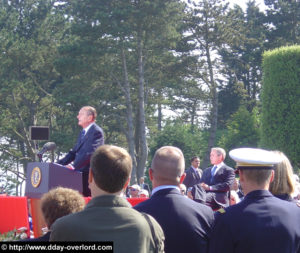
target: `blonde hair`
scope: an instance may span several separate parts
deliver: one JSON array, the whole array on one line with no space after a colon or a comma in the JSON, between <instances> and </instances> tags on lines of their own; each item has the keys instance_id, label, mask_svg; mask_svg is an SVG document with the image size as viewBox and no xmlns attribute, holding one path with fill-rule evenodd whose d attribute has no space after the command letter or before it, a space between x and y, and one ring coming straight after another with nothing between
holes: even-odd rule
<instances>
[{"instance_id":1,"label":"blonde hair","mask_svg":"<svg viewBox=\"0 0 300 253\"><path fill-rule=\"evenodd\" d=\"M273 182L271 182L269 189L270 192L275 195L283 194L287 194L291 195L295 190L295 185L293 179L293 169L288 158L285 155L285 154L279 151L272 151L275 153L279 156L280 156L282 160L279 164L275 165L275 171L274 178Z\"/></svg>"}]
</instances>

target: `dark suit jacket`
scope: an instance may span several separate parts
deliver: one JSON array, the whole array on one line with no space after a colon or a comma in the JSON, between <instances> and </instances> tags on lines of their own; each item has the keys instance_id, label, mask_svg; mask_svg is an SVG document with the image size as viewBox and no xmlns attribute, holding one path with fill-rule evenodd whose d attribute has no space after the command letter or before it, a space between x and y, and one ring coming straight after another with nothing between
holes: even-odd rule
<instances>
[{"instance_id":1,"label":"dark suit jacket","mask_svg":"<svg viewBox=\"0 0 300 253\"><path fill-rule=\"evenodd\" d=\"M151 198L135 206L134 209L149 214L156 219L164 231L165 237L165 253L177 253L187 252L191 253L196 252L206 252L210 235L212 225L214 218L211 208L196 202L182 195L178 190L169 188L160 190L152 195Z\"/></svg>"},{"instance_id":2,"label":"dark suit jacket","mask_svg":"<svg viewBox=\"0 0 300 253\"><path fill-rule=\"evenodd\" d=\"M200 183L204 182L206 184L212 187L212 191L207 191L207 198L211 198L218 204L225 207L229 205L229 197L230 187L233 183L235 177L234 170L230 167L224 164L221 168L220 167L212 179L211 172L212 167L205 169L201 178Z\"/></svg>"},{"instance_id":3,"label":"dark suit jacket","mask_svg":"<svg viewBox=\"0 0 300 253\"><path fill-rule=\"evenodd\" d=\"M76 171L82 172L83 182L83 192L84 196L90 196L90 191L88 187L88 175L90 164L90 160L91 156L96 149L100 146L104 144L104 138L103 131L98 125L93 123L81 141L80 137L80 133L77 139L76 145L71 149L65 157L56 162L62 165L66 165L72 162L74 167Z\"/></svg>"},{"instance_id":4,"label":"dark suit jacket","mask_svg":"<svg viewBox=\"0 0 300 253\"><path fill-rule=\"evenodd\" d=\"M186 176L183 182L183 185L184 183L186 187L188 190L188 188L193 186L199 183L201 178L202 173L203 174L202 170L199 168L200 173L201 175L200 175L194 171L195 170L191 167L185 172L186 174Z\"/></svg>"},{"instance_id":5,"label":"dark suit jacket","mask_svg":"<svg viewBox=\"0 0 300 253\"><path fill-rule=\"evenodd\" d=\"M210 243L210 253L230 252L241 253L264 253L268 252L293 253L300 253L300 208L294 203L278 199L272 195L269 191L263 190L257 190L249 193L245 196L244 200L237 204L226 208L224 213L217 216Z\"/></svg>"},{"instance_id":6,"label":"dark suit jacket","mask_svg":"<svg viewBox=\"0 0 300 253\"><path fill-rule=\"evenodd\" d=\"M148 191L149 195L149 197L151 193L149 185L145 183L144 182L141 186L140 184L142 190L143 189L144 189Z\"/></svg>"}]
</instances>

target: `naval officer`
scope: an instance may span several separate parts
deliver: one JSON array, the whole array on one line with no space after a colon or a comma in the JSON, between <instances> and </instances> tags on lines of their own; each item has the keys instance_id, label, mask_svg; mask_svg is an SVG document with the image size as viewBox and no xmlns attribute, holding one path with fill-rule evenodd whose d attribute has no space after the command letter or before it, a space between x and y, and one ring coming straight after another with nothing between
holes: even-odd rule
<instances>
[{"instance_id":1,"label":"naval officer","mask_svg":"<svg viewBox=\"0 0 300 253\"><path fill-rule=\"evenodd\" d=\"M239 203L225 209L217 215L215 224L212 232L209 253L269 253L273 252L284 253L293 253L300 252L300 209L297 205L279 199L273 196L268 190L270 182L273 180L274 174L273 165L280 163L280 158L272 152L260 149L241 148L230 151L229 156L237 162L237 170L239 173L241 186L245 194L245 199Z\"/></svg>"}]
</instances>

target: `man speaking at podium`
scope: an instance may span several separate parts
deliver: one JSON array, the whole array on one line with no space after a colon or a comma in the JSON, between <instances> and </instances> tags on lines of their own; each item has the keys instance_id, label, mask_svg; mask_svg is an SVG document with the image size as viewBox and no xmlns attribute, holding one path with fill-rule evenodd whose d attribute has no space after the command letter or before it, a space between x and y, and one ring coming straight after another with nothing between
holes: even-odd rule
<instances>
[{"instance_id":1,"label":"man speaking at podium","mask_svg":"<svg viewBox=\"0 0 300 253\"><path fill-rule=\"evenodd\" d=\"M85 196L90 196L90 190L88 187L88 178L90 163L90 159L93 152L100 146L104 144L104 138L103 131L95 122L97 115L95 108L88 106L83 106L80 110L77 116L78 121L78 125L83 128L78 137L77 142L73 148L68 153L64 158L60 159L57 163L65 166L70 169L82 172L83 194Z\"/></svg>"}]
</instances>

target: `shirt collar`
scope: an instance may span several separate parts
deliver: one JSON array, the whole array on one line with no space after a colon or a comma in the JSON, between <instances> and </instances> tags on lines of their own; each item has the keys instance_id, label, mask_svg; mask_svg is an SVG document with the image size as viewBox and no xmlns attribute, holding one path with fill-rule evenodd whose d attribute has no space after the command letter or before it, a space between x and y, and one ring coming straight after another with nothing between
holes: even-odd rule
<instances>
[{"instance_id":1,"label":"shirt collar","mask_svg":"<svg viewBox=\"0 0 300 253\"><path fill-rule=\"evenodd\" d=\"M199 168L195 168L192 166L191 166L194 171L197 172Z\"/></svg>"},{"instance_id":2,"label":"shirt collar","mask_svg":"<svg viewBox=\"0 0 300 253\"><path fill-rule=\"evenodd\" d=\"M152 191L152 195L158 191L160 190L167 189L177 189L179 192L180 194L180 190L178 186L172 185L160 185L162 186L155 187Z\"/></svg>"},{"instance_id":3,"label":"shirt collar","mask_svg":"<svg viewBox=\"0 0 300 253\"><path fill-rule=\"evenodd\" d=\"M217 166L217 170L218 169L224 165L224 162L222 162L216 165L213 166Z\"/></svg>"},{"instance_id":4,"label":"shirt collar","mask_svg":"<svg viewBox=\"0 0 300 253\"><path fill-rule=\"evenodd\" d=\"M85 135L87 133L90 128L94 123L91 123L91 124L87 126L87 127L83 129L85 131Z\"/></svg>"}]
</instances>

